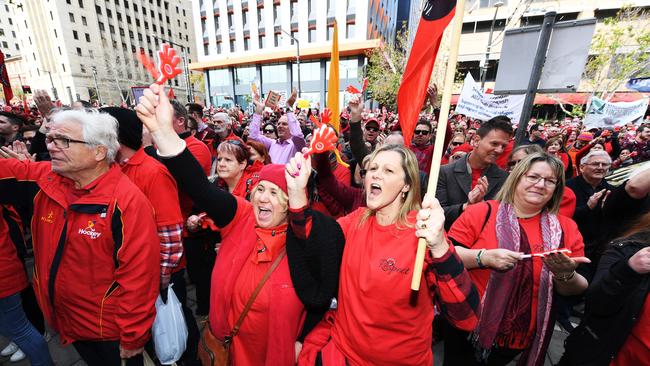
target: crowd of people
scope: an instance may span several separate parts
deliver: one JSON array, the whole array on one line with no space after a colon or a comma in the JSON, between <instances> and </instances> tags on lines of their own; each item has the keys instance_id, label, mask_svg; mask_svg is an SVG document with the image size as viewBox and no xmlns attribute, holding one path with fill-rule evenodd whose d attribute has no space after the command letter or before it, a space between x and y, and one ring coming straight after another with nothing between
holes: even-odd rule
<instances>
[{"instance_id":1,"label":"crowd of people","mask_svg":"<svg viewBox=\"0 0 650 366\"><path fill-rule=\"evenodd\" d=\"M35 91L33 108L5 107L0 118L0 333L13 341L1 353L15 360L28 357L33 365L52 365L46 329L73 346L88 365L143 365L143 350L155 358L151 334L157 296L166 302L170 289L179 299L188 331L187 345L179 365L211 365L225 351L231 365L432 365L432 343L444 340L444 365L543 365L556 320L568 334L561 365L645 365L650 349L650 201L650 126L647 120L611 128L588 128L580 118L527 121L524 143L515 145L515 126L505 115L482 121L451 113L441 130L434 87L414 128L411 146L405 146L397 112L368 108L359 95L353 96L341 114L336 151L304 155L317 128L330 117L316 108L297 108L295 89L282 108L269 108L255 95L251 114L239 107L217 108L169 100L161 85L153 84L134 108L105 106L100 109L79 101L68 107L53 103L45 91ZM419 238L427 247L420 291L410 290ZM442 161L433 161L434 136L445 134ZM187 304L187 280L196 286L196 311ZM441 166L435 191L427 186L430 169ZM607 181L609 172L624 172L620 181ZM33 256L34 268L27 268L28 256ZM577 311L579 325L569 320Z\"/></svg>"}]
</instances>

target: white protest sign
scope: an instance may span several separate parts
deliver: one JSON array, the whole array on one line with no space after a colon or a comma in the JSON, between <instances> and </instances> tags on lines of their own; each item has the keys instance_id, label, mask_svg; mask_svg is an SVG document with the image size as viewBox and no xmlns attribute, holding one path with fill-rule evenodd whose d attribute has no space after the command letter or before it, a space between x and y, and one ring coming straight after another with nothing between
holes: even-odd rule
<instances>
[{"instance_id":1,"label":"white protest sign","mask_svg":"<svg viewBox=\"0 0 650 366\"><path fill-rule=\"evenodd\" d=\"M648 98L641 99L633 102L628 102L610 103L598 98L593 97L585 117L584 122L585 126L592 128L601 128L622 125L643 117L648 107Z\"/></svg>"},{"instance_id":2,"label":"white protest sign","mask_svg":"<svg viewBox=\"0 0 650 366\"><path fill-rule=\"evenodd\" d=\"M525 97L524 95L496 95L483 93L479 84L476 83L470 73L467 73L463 86L455 111L456 113L465 115L469 117L484 120L488 120L499 115L504 115L511 119L513 124L517 124L520 118Z\"/></svg>"}]
</instances>

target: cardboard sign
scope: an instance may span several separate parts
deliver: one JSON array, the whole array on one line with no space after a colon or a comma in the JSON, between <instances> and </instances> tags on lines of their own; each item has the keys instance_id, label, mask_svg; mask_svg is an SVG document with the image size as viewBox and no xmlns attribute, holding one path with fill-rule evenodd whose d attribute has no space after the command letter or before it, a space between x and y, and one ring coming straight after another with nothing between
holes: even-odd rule
<instances>
[{"instance_id":1,"label":"cardboard sign","mask_svg":"<svg viewBox=\"0 0 650 366\"><path fill-rule=\"evenodd\" d=\"M269 91L267 95L267 97L265 101L265 106L274 109L278 106L279 102L280 102L281 96L279 93L273 91Z\"/></svg>"}]
</instances>

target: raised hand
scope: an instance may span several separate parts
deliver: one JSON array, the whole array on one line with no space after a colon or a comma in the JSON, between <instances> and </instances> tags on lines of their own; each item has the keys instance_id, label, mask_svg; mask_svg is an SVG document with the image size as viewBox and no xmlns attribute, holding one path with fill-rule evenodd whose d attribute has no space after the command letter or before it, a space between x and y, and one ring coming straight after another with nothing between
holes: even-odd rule
<instances>
[{"instance_id":1,"label":"raised hand","mask_svg":"<svg viewBox=\"0 0 650 366\"><path fill-rule=\"evenodd\" d=\"M448 250L449 246L444 233L444 221L445 223L444 211L439 202L434 195L426 194L422 203L422 207L419 211L416 217L416 230L415 235L420 238L424 238L431 253L434 258L442 257Z\"/></svg>"},{"instance_id":2,"label":"raised hand","mask_svg":"<svg viewBox=\"0 0 650 366\"><path fill-rule=\"evenodd\" d=\"M43 90L35 90L34 94L33 99L40 113L43 117L48 118L51 112L54 108L52 101L47 91Z\"/></svg>"},{"instance_id":3,"label":"raised hand","mask_svg":"<svg viewBox=\"0 0 650 366\"><path fill-rule=\"evenodd\" d=\"M139 118L149 131L161 155L166 156L171 156L179 153L184 149L185 145L175 132L173 126L173 108L165 92L163 87L157 84L152 84L149 89L145 89L143 94L136 108L136 112Z\"/></svg>"},{"instance_id":4,"label":"raised hand","mask_svg":"<svg viewBox=\"0 0 650 366\"><path fill-rule=\"evenodd\" d=\"M364 107L363 101L361 99L359 95L353 95L350 99L348 103L348 107L350 108L350 122L354 123L362 121L362 115Z\"/></svg>"},{"instance_id":5,"label":"raised hand","mask_svg":"<svg viewBox=\"0 0 650 366\"><path fill-rule=\"evenodd\" d=\"M306 192L306 188L312 171L310 158L305 158L303 152L297 152L291 160L286 165L285 172L285 176L287 183L287 187L289 199L289 208L303 208L308 202ZM306 147L304 150L307 151Z\"/></svg>"},{"instance_id":6,"label":"raised hand","mask_svg":"<svg viewBox=\"0 0 650 366\"><path fill-rule=\"evenodd\" d=\"M17 140L12 143L12 146L5 146L0 148L0 158L12 158L17 159L22 161L26 160L35 161L35 155L30 155L28 150L24 142Z\"/></svg>"},{"instance_id":7,"label":"raised hand","mask_svg":"<svg viewBox=\"0 0 650 366\"><path fill-rule=\"evenodd\" d=\"M488 189L489 185L487 178L483 175L477 182L476 186L469 192L468 197L468 204L474 204L483 201Z\"/></svg>"},{"instance_id":8,"label":"raised hand","mask_svg":"<svg viewBox=\"0 0 650 366\"><path fill-rule=\"evenodd\" d=\"M292 91L290 96L287 100L286 103L286 107L289 108L293 108L293 106L297 98L297 90L294 86L292 89Z\"/></svg>"},{"instance_id":9,"label":"raised hand","mask_svg":"<svg viewBox=\"0 0 650 366\"><path fill-rule=\"evenodd\" d=\"M601 191L596 192L591 196L589 198L587 202L587 206L592 210L596 207L598 203L604 195L606 195L605 196L609 194L609 191L605 189L599 190Z\"/></svg>"}]
</instances>

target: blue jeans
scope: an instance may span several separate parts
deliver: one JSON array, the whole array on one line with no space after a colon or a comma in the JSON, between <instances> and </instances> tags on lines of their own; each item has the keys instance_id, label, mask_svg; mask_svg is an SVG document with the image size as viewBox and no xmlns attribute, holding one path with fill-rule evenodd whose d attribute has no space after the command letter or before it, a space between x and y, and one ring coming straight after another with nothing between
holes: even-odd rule
<instances>
[{"instance_id":1,"label":"blue jeans","mask_svg":"<svg viewBox=\"0 0 650 366\"><path fill-rule=\"evenodd\" d=\"M42 336L28 320L22 307L20 292L4 298L0 298L0 334L10 338L26 355L33 366L48 365L53 365L47 344Z\"/></svg>"}]
</instances>

